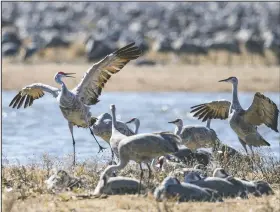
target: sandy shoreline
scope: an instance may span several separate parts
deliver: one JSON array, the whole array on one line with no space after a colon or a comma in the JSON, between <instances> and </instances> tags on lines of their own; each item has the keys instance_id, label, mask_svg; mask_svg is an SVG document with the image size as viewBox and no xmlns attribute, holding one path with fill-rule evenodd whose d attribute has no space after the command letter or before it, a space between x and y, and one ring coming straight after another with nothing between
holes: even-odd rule
<instances>
[{"instance_id":1,"label":"sandy shoreline","mask_svg":"<svg viewBox=\"0 0 280 212\"><path fill-rule=\"evenodd\" d=\"M232 76L237 76L239 79L239 88L241 91L280 92L280 70L278 66L273 66L269 67L263 66L234 66L230 68L226 66L203 65L197 66L193 66L181 64L159 65L153 66L139 67L129 64L109 80L106 85L104 91L180 91L203 92L213 92L230 91L232 87L225 83L219 83L216 81ZM31 83L40 82L54 86L58 86L53 79L56 72L60 71L77 73L75 79L66 79L65 81L68 87L71 88L78 84L84 73L91 65L86 63L80 64L58 64L52 63L42 64L38 64L2 63L2 89L7 90L17 90Z\"/></svg>"}]
</instances>

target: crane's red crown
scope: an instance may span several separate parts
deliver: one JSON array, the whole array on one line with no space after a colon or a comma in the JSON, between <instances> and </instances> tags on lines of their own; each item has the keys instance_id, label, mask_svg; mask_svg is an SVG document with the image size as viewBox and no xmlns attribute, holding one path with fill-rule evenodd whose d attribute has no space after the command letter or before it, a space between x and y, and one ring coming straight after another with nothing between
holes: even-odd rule
<instances>
[{"instance_id":1,"label":"crane's red crown","mask_svg":"<svg viewBox=\"0 0 280 212\"><path fill-rule=\"evenodd\" d=\"M58 72L57 74L65 75L65 73L63 72Z\"/></svg>"}]
</instances>

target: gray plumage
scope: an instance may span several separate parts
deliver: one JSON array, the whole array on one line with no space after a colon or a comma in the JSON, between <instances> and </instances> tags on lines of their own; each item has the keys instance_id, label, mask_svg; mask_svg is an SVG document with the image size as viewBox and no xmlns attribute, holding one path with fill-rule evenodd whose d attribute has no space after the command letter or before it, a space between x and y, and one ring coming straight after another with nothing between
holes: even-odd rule
<instances>
[{"instance_id":1,"label":"gray plumage","mask_svg":"<svg viewBox=\"0 0 280 212\"><path fill-rule=\"evenodd\" d=\"M110 108L112 115L111 133L110 144L112 155L112 162L114 158L114 153L119 160L119 158L118 147L121 140L122 140L127 137L127 136L123 134L119 131L118 131L117 127L116 116L115 114L116 110L115 105L111 105Z\"/></svg>"},{"instance_id":2,"label":"gray plumage","mask_svg":"<svg viewBox=\"0 0 280 212\"><path fill-rule=\"evenodd\" d=\"M213 173L213 177L217 177L225 179L233 183L233 185L235 180L236 184L241 184L245 187L247 191L255 196L260 197L258 196L262 196L261 195L260 191L257 190L257 186L252 182L251 181L247 181L237 178L235 178L231 176L222 168L216 168Z\"/></svg>"},{"instance_id":3,"label":"gray plumage","mask_svg":"<svg viewBox=\"0 0 280 212\"><path fill-rule=\"evenodd\" d=\"M275 194L274 192L268 183L262 180L258 180L256 181L251 181L257 186L257 190L260 191L261 194L271 195ZM243 181L247 181L245 180L243 179Z\"/></svg>"},{"instance_id":4,"label":"gray plumage","mask_svg":"<svg viewBox=\"0 0 280 212\"><path fill-rule=\"evenodd\" d=\"M192 150L194 150L200 148L207 148L212 147L215 145L215 141L219 139L218 138L214 130L210 129L210 122L207 124L209 127L199 126L183 126L183 122L182 119L177 119L175 120L167 123L172 123L176 125L175 131L174 133L182 138L182 143L186 146Z\"/></svg>"},{"instance_id":5,"label":"gray plumage","mask_svg":"<svg viewBox=\"0 0 280 212\"><path fill-rule=\"evenodd\" d=\"M90 129L92 135L95 136L90 128L96 118L91 117L90 106L96 104L101 93L102 89L111 76L121 70L129 61L138 58L141 54L141 50L132 43L108 55L103 59L96 63L86 72L81 81L73 90L69 90L61 79L63 77L72 77L72 73L58 72L55 76L55 81L62 86L60 89L39 83L32 84L25 87L14 97L9 106L20 108L23 104L25 108L32 105L33 101L44 96L44 92L47 92L53 95L57 100L62 113L65 118L68 122L69 129L71 133L72 137L74 153L74 164L75 162L75 142L73 134L73 126L76 126ZM101 151L103 149L96 140Z\"/></svg>"},{"instance_id":6,"label":"gray plumage","mask_svg":"<svg viewBox=\"0 0 280 212\"><path fill-rule=\"evenodd\" d=\"M214 101L207 103L202 104L191 107L194 114L194 117L197 117L203 121L210 119L226 119L228 118L230 126L237 135L240 142L244 148L247 153L248 153L246 146L248 144L253 154L252 146L256 147L263 146L270 146L270 144L258 133L257 128L258 125L264 124L276 132L278 132L277 125L278 127L278 121L279 111L276 104L271 100L269 98L258 92L255 94L253 102L249 108L245 110L240 105L238 98L238 93L237 89L238 83L238 79L235 77L230 77L218 82L228 82L232 83L233 88L232 93L232 100L231 102L223 100L219 101Z\"/></svg>"},{"instance_id":7,"label":"gray plumage","mask_svg":"<svg viewBox=\"0 0 280 212\"><path fill-rule=\"evenodd\" d=\"M171 177L166 177L161 184L161 185L156 188L154 192L154 196L157 201L161 201L169 198L173 198L175 197L179 198L180 203L181 202L186 201L213 201L219 199L220 199L214 190L202 188L198 186L187 183L180 183L177 178Z\"/></svg>"},{"instance_id":8,"label":"gray plumage","mask_svg":"<svg viewBox=\"0 0 280 212\"><path fill-rule=\"evenodd\" d=\"M104 176L102 180L101 178L94 191L94 195L98 195L105 194L109 195L124 194L133 194L137 193L139 186L140 181L132 178L124 177L117 176L119 177L113 177L107 178L107 176Z\"/></svg>"},{"instance_id":9,"label":"gray plumage","mask_svg":"<svg viewBox=\"0 0 280 212\"><path fill-rule=\"evenodd\" d=\"M175 161L180 161L186 164L193 164L200 163L206 166L210 163L211 157L211 153L204 151L201 149L193 151L188 148L184 146L181 146L177 152L173 154L168 156L168 157L173 159Z\"/></svg>"},{"instance_id":10,"label":"gray plumage","mask_svg":"<svg viewBox=\"0 0 280 212\"><path fill-rule=\"evenodd\" d=\"M139 163L141 172L140 179L140 184L143 176L143 171L142 167L141 162L149 161L158 156L164 155L178 151L178 145L180 145L181 139L177 136L172 133L166 132L160 132L158 133L146 133L134 135L125 138L121 140L118 146L119 161L117 165L112 165L106 168L101 175L100 179L102 179L104 175L110 175L114 171L122 169L127 165L130 160L132 160ZM115 121L113 117L113 122ZM113 137L114 132L112 132ZM120 134L116 136L121 136Z\"/></svg>"},{"instance_id":11,"label":"gray plumage","mask_svg":"<svg viewBox=\"0 0 280 212\"><path fill-rule=\"evenodd\" d=\"M200 174L201 176L206 177L207 175L206 171L207 171L205 166L201 164L198 164L196 165L192 168L180 168L176 169L168 174L170 176L180 177L184 178L184 176L190 172L196 172Z\"/></svg>"},{"instance_id":12,"label":"gray plumage","mask_svg":"<svg viewBox=\"0 0 280 212\"><path fill-rule=\"evenodd\" d=\"M185 175L185 179L184 182L193 184L201 187L206 188L212 189L217 191L219 195L223 196L224 197L236 197L241 196L239 197L247 198L246 191L243 186L237 186L233 184L227 180L221 178L215 177L210 177L202 178L200 174L196 172L189 172L189 173Z\"/></svg>"},{"instance_id":13,"label":"gray plumage","mask_svg":"<svg viewBox=\"0 0 280 212\"><path fill-rule=\"evenodd\" d=\"M112 116L108 113L104 113L97 117L97 120L92 127L94 134L100 137L109 144L112 133ZM130 136L135 134L124 122L120 121L117 120L117 124L116 127L119 132L127 136Z\"/></svg>"}]
</instances>

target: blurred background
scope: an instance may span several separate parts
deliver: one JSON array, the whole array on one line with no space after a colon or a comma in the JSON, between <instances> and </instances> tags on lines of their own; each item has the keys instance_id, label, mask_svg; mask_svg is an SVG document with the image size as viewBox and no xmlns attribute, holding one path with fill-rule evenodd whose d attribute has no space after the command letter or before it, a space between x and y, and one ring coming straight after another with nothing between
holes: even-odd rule
<instances>
[{"instance_id":1,"label":"blurred background","mask_svg":"<svg viewBox=\"0 0 280 212\"><path fill-rule=\"evenodd\" d=\"M115 104L117 109L117 118L126 121L133 117L139 118L141 122L139 132L174 131L174 126L166 123L181 117L186 125L206 125L192 117L189 112L191 106L205 102L221 99L231 100L231 85L216 81L232 76L237 76L239 80L239 96L241 105L245 108L251 105L256 90L262 92L279 106L279 80L280 50L279 2L149 2L13 2L2 2L2 87L2 91L3 155L9 162L17 159L22 163L26 163L31 158L46 153L58 156L72 152L72 141L67 124L60 111L55 99L48 95L36 101L30 108L19 110L8 107L9 103L22 87L35 82L39 82L58 87L53 78L56 72L61 71L78 73L76 79L66 79L66 84L70 89L76 86L90 65L119 48L133 41L142 49L144 55L132 61L108 81L97 105L92 107L91 112L96 117L102 113L109 112L109 104ZM76 147L78 162L93 155L101 158L105 155L110 157L109 147L103 154L97 154L97 147L87 130L75 128ZM211 125L223 142L239 150L243 151L235 134L229 126L227 121L213 120ZM260 132L271 144L271 148L263 147L264 150L279 156L279 134L261 125Z\"/></svg>"},{"instance_id":2,"label":"blurred background","mask_svg":"<svg viewBox=\"0 0 280 212\"><path fill-rule=\"evenodd\" d=\"M28 2L2 2L2 57L20 57L21 61L33 60L33 57L39 57L40 61L53 61L57 62L82 60L93 61L101 58L131 41L135 41L150 59L146 61L138 60L139 64L153 64L158 62L167 63L174 59L174 55L182 57L188 55L184 59L185 63L193 64L208 63L233 65L242 63L271 65L280 63L280 57L279 50L280 46L279 7L279 2L179 2L173 3L165 2ZM170 55L170 57L165 57L161 54Z\"/></svg>"}]
</instances>

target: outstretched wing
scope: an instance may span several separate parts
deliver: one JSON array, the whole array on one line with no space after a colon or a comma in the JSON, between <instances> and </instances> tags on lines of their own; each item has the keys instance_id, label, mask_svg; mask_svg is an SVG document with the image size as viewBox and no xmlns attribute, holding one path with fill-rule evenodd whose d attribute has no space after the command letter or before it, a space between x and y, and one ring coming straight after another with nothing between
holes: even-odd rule
<instances>
[{"instance_id":1,"label":"outstretched wing","mask_svg":"<svg viewBox=\"0 0 280 212\"><path fill-rule=\"evenodd\" d=\"M60 89L47 85L39 83L34 83L36 84L32 84L25 87L15 96L9 105L9 106L15 108L16 106L18 110L24 103L24 108L25 108L32 105L34 100L40 98L44 96L44 92L47 92L51 94L55 97L57 97L60 90Z\"/></svg>"},{"instance_id":2,"label":"outstretched wing","mask_svg":"<svg viewBox=\"0 0 280 212\"><path fill-rule=\"evenodd\" d=\"M196 105L191 107L191 113L194 113L193 117L198 117L199 120L202 119L202 123L203 122L209 119L227 119L229 115L229 111L231 103L229 101L223 100L219 100L221 101L214 101L207 103Z\"/></svg>"},{"instance_id":3,"label":"outstretched wing","mask_svg":"<svg viewBox=\"0 0 280 212\"><path fill-rule=\"evenodd\" d=\"M269 98L258 92L257 92L254 97L253 101L251 105L246 111L244 115L244 117L245 121L254 125L259 125L264 124L273 130L277 132L278 132L277 125L278 127L278 119L279 111L276 104L271 100Z\"/></svg>"},{"instance_id":4,"label":"outstretched wing","mask_svg":"<svg viewBox=\"0 0 280 212\"><path fill-rule=\"evenodd\" d=\"M141 54L141 50L136 46L134 46L134 42L108 55L103 59L97 63L94 64L85 74L81 82L71 91L76 94L83 103L87 105L92 105L98 103L98 98L101 93L102 89L112 74L119 72L129 61L138 58Z\"/></svg>"}]
</instances>

